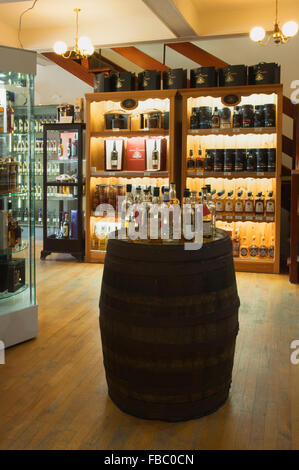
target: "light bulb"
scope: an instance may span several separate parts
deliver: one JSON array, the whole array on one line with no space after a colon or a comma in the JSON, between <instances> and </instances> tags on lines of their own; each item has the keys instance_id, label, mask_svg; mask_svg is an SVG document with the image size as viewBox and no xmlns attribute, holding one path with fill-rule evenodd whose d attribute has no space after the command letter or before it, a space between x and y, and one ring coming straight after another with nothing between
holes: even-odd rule
<instances>
[{"instance_id":1,"label":"light bulb","mask_svg":"<svg viewBox=\"0 0 299 470\"><path fill-rule=\"evenodd\" d=\"M64 54L67 50L67 45L62 41L56 41L53 48L55 53L60 55Z\"/></svg>"},{"instance_id":2,"label":"light bulb","mask_svg":"<svg viewBox=\"0 0 299 470\"><path fill-rule=\"evenodd\" d=\"M79 49L85 51L91 47L91 42L89 38L84 36L81 36L78 41L78 45Z\"/></svg>"},{"instance_id":3,"label":"light bulb","mask_svg":"<svg viewBox=\"0 0 299 470\"><path fill-rule=\"evenodd\" d=\"M265 31L262 27L256 26L258 27L254 27L250 32L250 39L255 42L257 42L262 41L265 37Z\"/></svg>"},{"instance_id":4,"label":"light bulb","mask_svg":"<svg viewBox=\"0 0 299 470\"><path fill-rule=\"evenodd\" d=\"M282 30L283 34L288 37L292 37L296 35L298 31L298 27L297 23L293 21L288 21L290 22L287 22L283 25Z\"/></svg>"}]
</instances>

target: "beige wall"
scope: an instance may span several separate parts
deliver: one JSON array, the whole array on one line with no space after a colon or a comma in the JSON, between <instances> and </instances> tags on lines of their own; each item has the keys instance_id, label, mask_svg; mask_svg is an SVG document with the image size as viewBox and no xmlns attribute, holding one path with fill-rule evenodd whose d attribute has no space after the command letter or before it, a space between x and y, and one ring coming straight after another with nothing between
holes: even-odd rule
<instances>
[{"instance_id":1,"label":"beige wall","mask_svg":"<svg viewBox=\"0 0 299 470\"><path fill-rule=\"evenodd\" d=\"M8 46L13 47L19 47L17 30L6 24L4 24L1 20L0 23L0 45Z\"/></svg>"}]
</instances>

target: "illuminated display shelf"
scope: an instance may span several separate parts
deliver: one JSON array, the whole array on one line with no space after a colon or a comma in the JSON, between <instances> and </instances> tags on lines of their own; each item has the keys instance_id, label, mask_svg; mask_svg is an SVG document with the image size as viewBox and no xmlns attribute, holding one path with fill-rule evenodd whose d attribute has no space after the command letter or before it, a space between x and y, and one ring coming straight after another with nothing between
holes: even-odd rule
<instances>
[{"instance_id":1,"label":"illuminated display shelf","mask_svg":"<svg viewBox=\"0 0 299 470\"><path fill-rule=\"evenodd\" d=\"M85 259L89 262L104 262L106 252L99 250L91 250L91 233L94 220L98 221L101 217L95 217L91 208L92 197L95 187L101 181L108 184L126 184L126 180L135 184L134 178L138 179L138 184L152 184L151 180L164 179L166 184L173 180L180 185L180 162L176 149L180 147L180 135L175 134L176 120L177 90L149 90L147 91L136 91L86 94L86 196L86 226L85 249ZM134 137L165 137L167 145L166 167L161 171L127 171L125 154L123 171L105 171L104 139L119 138L127 139ZM140 115L151 110L156 110L169 113L169 128L145 129L140 129ZM105 130L105 124L104 119L105 113L115 111L123 108L125 114L130 114L130 129L118 130ZM120 105L125 100L135 100L136 106L131 109L125 109ZM159 184L156 180L154 184Z\"/></svg>"},{"instance_id":2,"label":"illuminated display shelf","mask_svg":"<svg viewBox=\"0 0 299 470\"><path fill-rule=\"evenodd\" d=\"M270 233L275 239L275 256L274 260L251 258L234 258L235 269L239 271L274 273L278 273L280 268L280 228L281 206L281 172L282 138L282 84L265 85L189 89L179 90L182 97L182 149L181 172L181 186L182 190L190 185L191 189L199 191L207 179L215 178L218 185L223 182L224 189L228 180L233 184L235 180L254 181L259 191L263 191L270 184L274 192L275 206L275 216L273 221L265 215L262 220L249 220L244 217L240 220L236 219L230 220L227 216L218 218L221 222L242 224L247 222L253 224L257 222L263 231L263 222L274 231ZM245 148L276 147L276 173L270 172L259 173L253 172L203 172L187 170L187 158L190 148L198 149L199 145L203 148ZM190 129L190 119L192 107L205 106L215 106L219 107L226 106L222 100L228 95L235 96L238 101L235 105L250 104L259 104L276 103L276 127L261 128L197 129Z\"/></svg>"}]
</instances>

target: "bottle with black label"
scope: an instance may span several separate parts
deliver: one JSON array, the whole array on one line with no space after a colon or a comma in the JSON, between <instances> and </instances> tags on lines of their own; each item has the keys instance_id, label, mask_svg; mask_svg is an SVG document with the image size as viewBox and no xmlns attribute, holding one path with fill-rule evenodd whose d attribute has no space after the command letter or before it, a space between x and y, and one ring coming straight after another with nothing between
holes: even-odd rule
<instances>
[{"instance_id":1,"label":"bottle with black label","mask_svg":"<svg viewBox=\"0 0 299 470\"><path fill-rule=\"evenodd\" d=\"M255 106L254 115L254 127L265 127L265 123L264 108L262 105L257 105Z\"/></svg>"},{"instance_id":2,"label":"bottle with black label","mask_svg":"<svg viewBox=\"0 0 299 470\"><path fill-rule=\"evenodd\" d=\"M276 105L274 104L267 104L265 105L264 106L265 125L265 127L275 127L276 123Z\"/></svg>"},{"instance_id":3,"label":"bottle with black label","mask_svg":"<svg viewBox=\"0 0 299 470\"><path fill-rule=\"evenodd\" d=\"M193 107L192 109L192 113L190 119L190 129L198 129L199 127L199 107Z\"/></svg>"},{"instance_id":4,"label":"bottle with black label","mask_svg":"<svg viewBox=\"0 0 299 470\"><path fill-rule=\"evenodd\" d=\"M189 156L187 160L187 168L188 170L192 170L195 169L195 161L193 153L193 151L194 150L190 149L189 154Z\"/></svg>"},{"instance_id":5,"label":"bottle with black label","mask_svg":"<svg viewBox=\"0 0 299 470\"><path fill-rule=\"evenodd\" d=\"M212 127L212 108L209 106L201 106L199 109L199 125L200 129L208 129Z\"/></svg>"},{"instance_id":6,"label":"bottle with black label","mask_svg":"<svg viewBox=\"0 0 299 470\"><path fill-rule=\"evenodd\" d=\"M253 127L254 119L254 109L253 105L244 105L242 106L243 120L243 126L241 127L248 128Z\"/></svg>"},{"instance_id":7,"label":"bottle with black label","mask_svg":"<svg viewBox=\"0 0 299 470\"><path fill-rule=\"evenodd\" d=\"M246 167L246 171L255 172L256 170L256 163L257 165L256 156L256 149L248 149L247 152Z\"/></svg>"},{"instance_id":8,"label":"bottle with black label","mask_svg":"<svg viewBox=\"0 0 299 470\"><path fill-rule=\"evenodd\" d=\"M242 110L240 106L236 106L234 109L233 118L233 128L241 128L243 125L243 117Z\"/></svg>"},{"instance_id":9,"label":"bottle with black label","mask_svg":"<svg viewBox=\"0 0 299 470\"><path fill-rule=\"evenodd\" d=\"M202 172L204 172L204 158L202 156L202 150L200 147L198 150L198 156L196 157L195 166L196 170Z\"/></svg>"},{"instance_id":10,"label":"bottle with black label","mask_svg":"<svg viewBox=\"0 0 299 470\"><path fill-rule=\"evenodd\" d=\"M224 172L232 172L234 171L235 155L235 149L225 149L224 152Z\"/></svg>"},{"instance_id":11,"label":"bottle with black label","mask_svg":"<svg viewBox=\"0 0 299 470\"><path fill-rule=\"evenodd\" d=\"M223 107L225 108L222 108L220 118L220 127L223 128L231 128L231 109L227 107Z\"/></svg>"},{"instance_id":12,"label":"bottle with black label","mask_svg":"<svg viewBox=\"0 0 299 470\"><path fill-rule=\"evenodd\" d=\"M267 151L267 171L270 172L275 172L276 170L276 148L268 148Z\"/></svg>"},{"instance_id":13,"label":"bottle with black label","mask_svg":"<svg viewBox=\"0 0 299 470\"><path fill-rule=\"evenodd\" d=\"M246 149L235 149L235 154L234 171L237 172L241 172L245 170L246 158Z\"/></svg>"},{"instance_id":14,"label":"bottle with black label","mask_svg":"<svg viewBox=\"0 0 299 470\"><path fill-rule=\"evenodd\" d=\"M214 155L214 171L217 172L223 172L224 168L224 149L216 149Z\"/></svg>"},{"instance_id":15,"label":"bottle with black label","mask_svg":"<svg viewBox=\"0 0 299 470\"><path fill-rule=\"evenodd\" d=\"M213 149L207 149L205 155L204 169L208 172L212 172L214 169L215 150Z\"/></svg>"},{"instance_id":16,"label":"bottle with black label","mask_svg":"<svg viewBox=\"0 0 299 470\"><path fill-rule=\"evenodd\" d=\"M260 148L256 150L256 154L257 158L256 157L257 164L256 171L259 172L263 172L267 171L268 155L267 148Z\"/></svg>"},{"instance_id":17,"label":"bottle with black label","mask_svg":"<svg viewBox=\"0 0 299 470\"><path fill-rule=\"evenodd\" d=\"M214 110L212 117L212 128L220 128L220 116L219 111L217 107L215 107Z\"/></svg>"}]
</instances>

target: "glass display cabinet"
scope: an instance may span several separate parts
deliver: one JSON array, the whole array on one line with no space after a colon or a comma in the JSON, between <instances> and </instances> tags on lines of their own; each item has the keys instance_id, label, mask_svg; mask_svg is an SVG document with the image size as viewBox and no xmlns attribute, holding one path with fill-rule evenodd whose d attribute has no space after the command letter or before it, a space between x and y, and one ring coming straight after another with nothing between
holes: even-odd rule
<instances>
[{"instance_id":1,"label":"glass display cabinet","mask_svg":"<svg viewBox=\"0 0 299 470\"><path fill-rule=\"evenodd\" d=\"M0 47L0 60L2 72L0 72L0 341L7 347L31 339L37 335L37 313L35 279L35 243L34 210L34 175L32 158L33 142L32 110L34 86L34 77L36 65L36 54L29 51L21 51L17 49ZM15 110L20 105L23 110L22 117L15 119ZM14 62L17 70L11 70Z\"/></svg>"},{"instance_id":2,"label":"glass display cabinet","mask_svg":"<svg viewBox=\"0 0 299 470\"><path fill-rule=\"evenodd\" d=\"M83 206L83 189L85 167L84 162L84 134L85 124L62 124L48 124L44 125L43 147L44 151L43 164L44 170L43 217L43 249L41 253L41 259L45 259L51 252L69 253L82 262L84 258Z\"/></svg>"}]
</instances>

